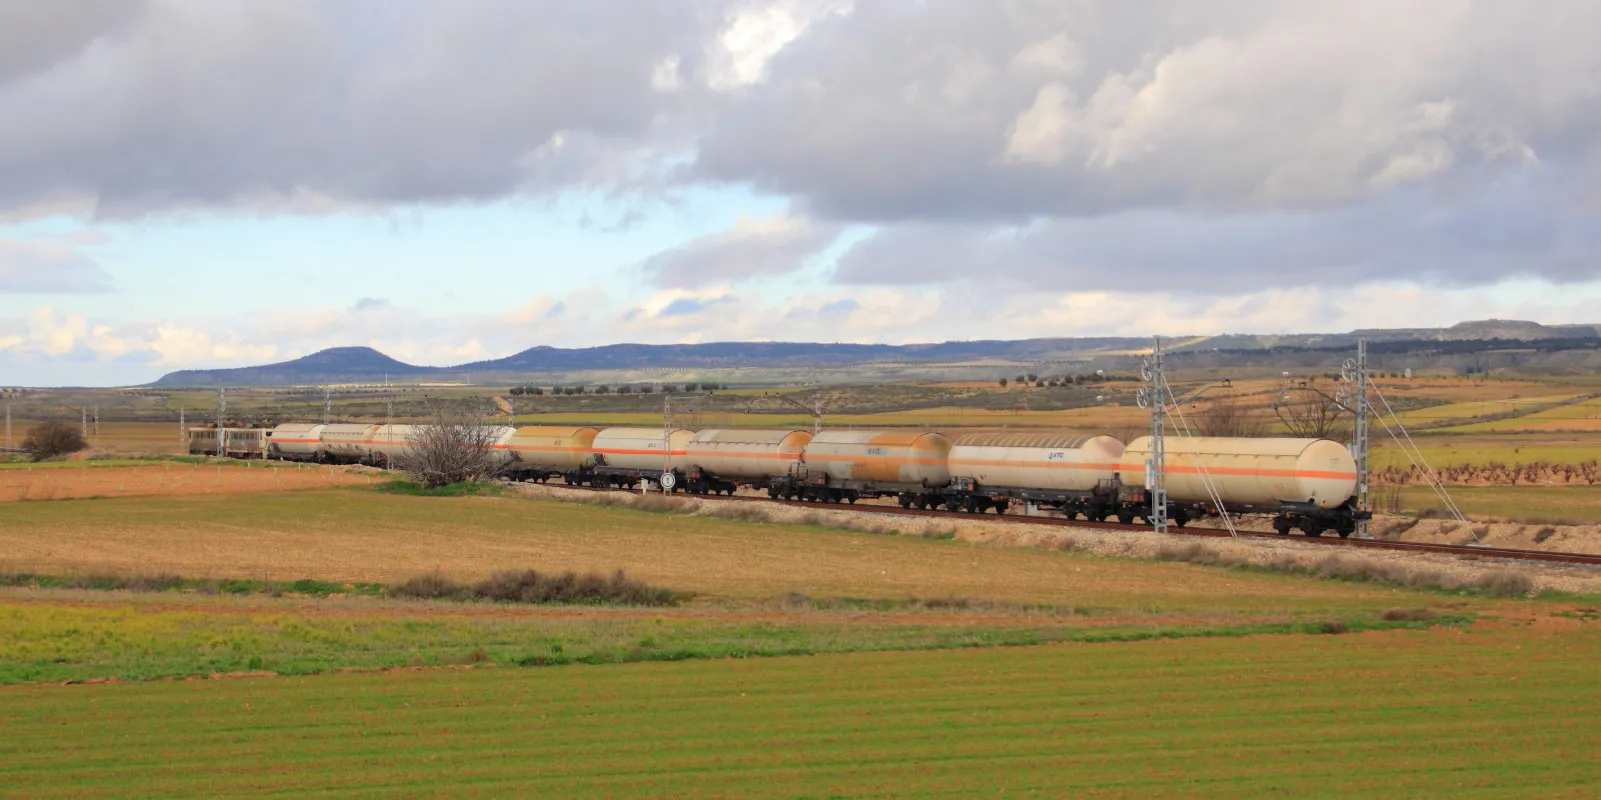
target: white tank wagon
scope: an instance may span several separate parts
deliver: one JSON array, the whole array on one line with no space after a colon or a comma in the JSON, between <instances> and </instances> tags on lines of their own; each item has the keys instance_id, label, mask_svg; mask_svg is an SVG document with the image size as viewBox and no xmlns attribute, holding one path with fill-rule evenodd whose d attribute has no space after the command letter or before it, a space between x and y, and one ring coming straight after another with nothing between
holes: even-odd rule
<instances>
[{"instance_id":1,"label":"white tank wagon","mask_svg":"<svg viewBox=\"0 0 1601 800\"><path fill-rule=\"evenodd\" d=\"M521 480L548 481L551 477L566 476L567 483L580 484L582 475L591 472L595 464L593 446L600 429L591 427L551 426L524 426L516 429L507 443L513 462L509 468L511 477Z\"/></svg>"},{"instance_id":2,"label":"white tank wagon","mask_svg":"<svg viewBox=\"0 0 1601 800\"><path fill-rule=\"evenodd\" d=\"M1355 505L1357 470L1355 460L1343 444L1327 439L1272 438L1170 437L1165 439L1165 472L1168 497L1173 504L1216 511L1210 486L1228 512L1275 513L1274 527L1283 534L1296 527L1312 537L1331 529L1346 537L1366 514ZM1151 455L1151 437L1142 437L1129 443L1119 464L1120 477L1125 486L1144 487L1146 464Z\"/></svg>"},{"instance_id":3,"label":"white tank wagon","mask_svg":"<svg viewBox=\"0 0 1601 800\"><path fill-rule=\"evenodd\" d=\"M946 497L946 508L981 513L992 508L1003 513L1013 500L1062 509L1069 516L1081 513L1096 520L1113 513L1118 502L1118 468L1125 444L1112 436L1074 434L1058 432L1003 432L965 434L954 440L947 460L953 483Z\"/></svg>"},{"instance_id":4,"label":"white tank wagon","mask_svg":"<svg viewBox=\"0 0 1601 800\"><path fill-rule=\"evenodd\" d=\"M766 488L783 482L794 473L813 434L802 430L778 431L740 429L707 429L694 434L686 444L685 465L686 488L691 492L732 494L740 486Z\"/></svg>"},{"instance_id":5,"label":"white tank wagon","mask_svg":"<svg viewBox=\"0 0 1601 800\"><path fill-rule=\"evenodd\" d=\"M376 464L393 465L420 437L420 426L405 424L398 425L391 424L378 426L373 432L369 445L370 459Z\"/></svg>"},{"instance_id":6,"label":"white tank wagon","mask_svg":"<svg viewBox=\"0 0 1601 800\"><path fill-rule=\"evenodd\" d=\"M277 426L267 434L268 440L268 451L271 457L283 460L304 461L318 461L318 454L321 443L321 435L324 425L309 423L285 423Z\"/></svg>"},{"instance_id":7,"label":"white tank wagon","mask_svg":"<svg viewBox=\"0 0 1601 800\"><path fill-rule=\"evenodd\" d=\"M793 480L769 489L771 495L836 502L842 500L852 502L861 497L897 496L902 506L927 508L943 502L942 494L951 480L947 462L951 441L938 433L913 431L833 430L817 434L806 447L802 463Z\"/></svg>"},{"instance_id":8,"label":"white tank wagon","mask_svg":"<svg viewBox=\"0 0 1601 800\"><path fill-rule=\"evenodd\" d=\"M669 490L676 490L683 480L683 470L687 444L694 434L690 430L678 429L664 432L662 428L618 427L601 429L593 440L592 450L595 466L587 481L592 485L630 486L643 479L664 483Z\"/></svg>"},{"instance_id":9,"label":"white tank wagon","mask_svg":"<svg viewBox=\"0 0 1601 800\"><path fill-rule=\"evenodd\" d=\"M343 463L362 463L370 460L373 437L381 426L370 424L330 424L323 427L319 434L320 442L318 453L320 460Z\"/></svg>"}]
</instances>

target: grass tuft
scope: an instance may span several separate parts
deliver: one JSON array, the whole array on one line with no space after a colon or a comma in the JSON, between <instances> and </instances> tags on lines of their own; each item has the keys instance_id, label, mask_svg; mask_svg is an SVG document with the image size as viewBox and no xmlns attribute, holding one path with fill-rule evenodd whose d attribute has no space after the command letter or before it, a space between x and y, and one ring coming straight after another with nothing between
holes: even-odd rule
<instances>
[{"instance_id":1,"label":"grass tuft","mask_svg":"<svg viewBox=\"0 0 1601 800\"><path fill-rule=\"evenodd\" d=\"M425 488L413 482L405 480L392 480L372 487L377 492L410 496L435 497L458 497L474 495L488 495L493 496L503 494L505 490L501 487L490 483L476 482L464 482L448 484L435 488Z\"/></svg>"}]
</instances>

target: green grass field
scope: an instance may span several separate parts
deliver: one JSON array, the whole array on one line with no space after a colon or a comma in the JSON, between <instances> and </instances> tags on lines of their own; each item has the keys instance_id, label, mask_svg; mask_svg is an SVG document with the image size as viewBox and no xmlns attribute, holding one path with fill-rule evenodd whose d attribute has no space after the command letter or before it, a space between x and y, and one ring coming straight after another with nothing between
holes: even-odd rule
<instances>
[{"instance_id":1,"label":"green grass field","mask_svg":"<svg viewBox=\"0 0 1601 800\"><path fill-rule=\"evenodd\" d=\"M1601 486L1520 486L1514 487L1492 486L1483 487L1451 486L1446 488L1451 498L1469 517L1505 519L1516 522L1555 524L1601 524ZM1407 510L1434 509L1437 515L1443 514L1444 504L1430 488L1419 486L1409 486L1402 489L1402 507Z\"/></svg>"},{"instance_id":2,"label":"green grass field","mask_svg":"<svg viewBox=\"0 0 1601 800\"><path fill-rule=\"evenodd\" d=\"M0 785L18 797L474 796L775 798L866 797L1445 797L1458 798L1594 797L1601 792L1601 682L1594 680L1601 634L1593 622L1561 634L1529 629L1249 638L531 669L502 668L99 686L0 687Z\"/></svg>"}]
</instances>

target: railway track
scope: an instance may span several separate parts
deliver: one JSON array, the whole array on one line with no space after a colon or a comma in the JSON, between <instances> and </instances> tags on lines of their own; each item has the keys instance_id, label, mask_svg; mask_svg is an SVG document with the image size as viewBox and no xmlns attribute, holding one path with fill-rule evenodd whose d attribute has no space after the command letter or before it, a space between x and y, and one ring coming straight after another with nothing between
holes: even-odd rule
<instances>
[{"instance_id":1,"label":"railway track","mask_svg":"<svg viewBox=\"0 0 1601 800\"><path fill-rule=\"evenodd\" d=\"M1169 534L1217 538L1246 538L1282 541L1291 540L1319 546L1357 550L1374 549L1440 554L1482 559L1516 560L1584 565L1601 567L1601 555L1591 554L1413 542L1293 536L1254 531L1239 531L1235 534L1215 528L1170 528ZM746 502L925 518L947 518L959 520L994 520L1022 524L1107 530L1151 531L1148 526L1107 522L1096 522L1058 517L1011 515L992 516L938 509L923 510L887 505L834 504L799 500L784 500L742 495L716 495L686 494L679 496L719 502ZM562 488L596 492L638 493L630 490L560 484L553 484Z\"/></svg>"}]
</instances>

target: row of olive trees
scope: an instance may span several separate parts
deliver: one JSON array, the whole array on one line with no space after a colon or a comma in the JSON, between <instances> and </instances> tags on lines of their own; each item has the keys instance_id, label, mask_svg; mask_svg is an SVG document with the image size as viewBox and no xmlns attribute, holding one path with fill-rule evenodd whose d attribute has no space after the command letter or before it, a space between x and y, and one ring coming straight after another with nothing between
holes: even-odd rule
<instances>
[{"instance_id":1,"label":"row of olive trees","mask_svg":"<svg viewBox=\"0 0 1601 800\"><path fill-rule=\"evenodd\" d=\"M728 388L727 384L708 382L692 382L681 384L641 385L622 384L614 388L607 385L599 385L591 387L579 386L555 386L548 388L533 386L514 386L509 389L509 393L514 396L571 396L575 395L642 394L711 391Z\"/></svg>"}]
</instances>

